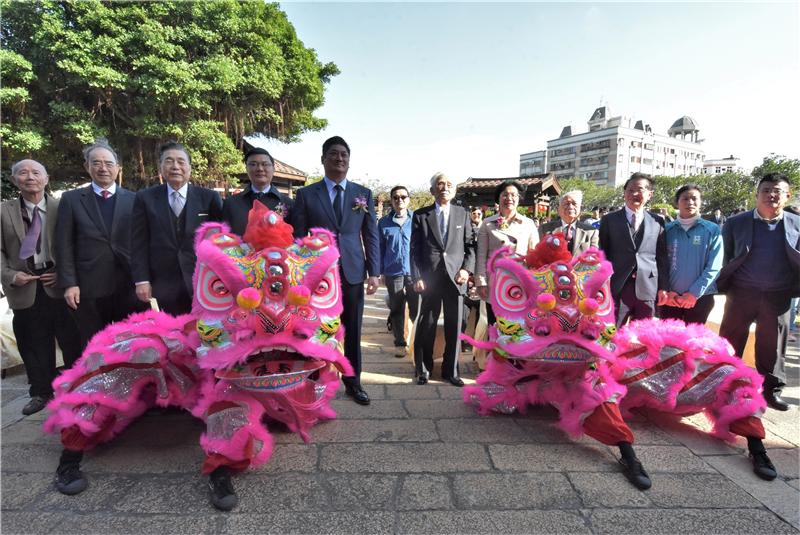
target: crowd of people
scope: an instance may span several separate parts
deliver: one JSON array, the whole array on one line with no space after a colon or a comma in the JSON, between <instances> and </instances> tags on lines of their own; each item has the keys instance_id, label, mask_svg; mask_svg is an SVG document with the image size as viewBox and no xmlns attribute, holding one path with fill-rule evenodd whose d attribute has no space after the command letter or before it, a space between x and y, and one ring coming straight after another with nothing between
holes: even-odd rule
<instances>
[{"instance_id":1,"label":"crowd of people","mask_svg":"<svg viewBox=\"0 0 800 535\"><path fill-rule=\"evenodd\" d=\"M49 177L42 163L27 158L12 165L11 176L20 196L2 204L2 288L14 313L13 329L28 377L30 400L22 410L27 416L43 409L53 394L52 383L56 374L55 343L61 348L66 368L72 365L95 334L109 324L154 305L173 315L189 313L192 305L195 231L203 222L225 220L236 234L243 235L251 206L257 201L282 214L301 238L312 228L324 228L334 234L341 256L340 264L345 354L355 373L343 379L346 395L364 406L371 402L361 383L361 328L365 297L384 285L388 290L391 327L396 356L405 357L413 343L415 382L423 386L434 376L434 357L442 357L439 378L456 387L464 386L458 366L466 314L488 298L487 260L500 248L509 246L522 256L547 234L561 233L573 256L598 246L612 265L611 289L618 327L628 321L655 316L705 324L718 292L727 296L720 332L741 356L751 324L755 322L755 364L764 381L764 398L771 409L788 410L788 405L780 396L786 380L784 361L800 287L800 216L786 209L791 184L785 174L773 173L763 176L757 185L755 209L728 217L702 218L703 195L700 187L689 183L675 191L676 219L669 221L647 209L654 187L652 176L635 172L624 185L624 207L605 213L594 207L591 218L581 220L582 191L567 191L559 198L557 219L540 225L518 210L526 189L516 180L503 181L495 190L496 213L485 218L480 208L465 208L453 202L458 184L441 171L430 178L431 205L411 211L409 189L399 185L390 189L391 211L378 220L371 190L347 179L351 147L338 135L322 144L323 180L299 189L293 199L273 186L274 157L259 147L243 154L249 182L242 192L222 200L216 191L192 184L192 161L187 147L171 141L160 148L159 169L163 183L134 193L116 184L122 166L116 151L105 141L96 141L82 152L91 184L65 193L57 200L46 192ZM76 481L67 470L78 463L65 452L59 467L63 487ZM437 322L443 310L444 351L434 355ZM406 314L417 323L413 340L406 334ZM487 323L493 324L496 316L486 302Z\"/></svg>"}]
</instances>

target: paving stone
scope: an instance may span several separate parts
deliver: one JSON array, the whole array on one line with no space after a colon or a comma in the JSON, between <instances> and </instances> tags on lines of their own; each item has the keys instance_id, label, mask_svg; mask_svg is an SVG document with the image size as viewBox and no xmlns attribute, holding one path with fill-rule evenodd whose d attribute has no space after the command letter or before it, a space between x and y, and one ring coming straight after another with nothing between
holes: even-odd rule
<instances>
[{"instance_id":1,"label":"paving stone","mask_svg":"<svg viewBox=\"0 0 800 535\"><path fill-rule=\"evenodd\" d=\"M26 509L37 509L41 502L41 495L56 491L53 484L53 474L12 472L3 469L2 480L2 510L4 516L9 510Z\"/></svg>"},{"instance_id":2,"label":"paving stone","mask_svg":"<svg viewBox=\"0 0 800 535\"><path fill-rule=\"evenodd\" d=\"M286 534L295 533L300 534L321 533L358 535L380 533L394 533L394 514L390 512L339 512L325 511L312 513L298 512L278 512L270 514L239 514L227 516L224 521L224 527L218 532L223 533L265 533Z\"/></svg>"},{"instance_id":3,"label":"paving stone","mask_svg":"<svg viewBox=\"0 0 800 535\"><path fill-rule=\"evenodd\" d=\"M199 444L169 447L118 446L112 442L102 447L98 447L87 453L82 464L84 470L88 473L187 473L199 472L204 457L204 453ZM55 456L51 462L56 466L59 456Z\"/></svg>"},{"instance_id":4,"label":"paving stone","mask_svg":"<svg viewBox=\"0 0 800 535\"><path fill-rule=\"evenodd\" d=\"M732 533L741 534L770 534L797 533L794 528L770 512L762 509L712 509L708 510L683 508L679 511L666 512L662 509L651 510L597 509L590 514L589 521L594 532L600 534L647 534L651 533L664 534L689 533L696 534L715 533L728 535Z\"/></svg>"},{"instance_id":5,"label":"paving stone","mask_svg":"<svg viewBox=\"0 0 800 535\"><path fill-rule=\"evenodd\" d=\"M652 413L651 418L652 422L668 435L697 455L729 454L738 452L742 447L746 447L746 443L739 443L737 447L733 447L728 443L712 436L693 425L685 419L681 419L675 415L663 413Z\"/></svg>"},{"instance_id":6,"label":"paving stone","mask_svg":"<svg viewBox=\"0 0 800 535\"><path fill-rule=\"evenodd\" d=\"M467 442L508 443L531 442L528 434L523 430L510 418L480 418L476 419L441 419L436 421L436 426L443 442Z\"/></svg>"},{"instance_id":7,"label":"paving stone","mask_svg":"<svg viewBox=\"0 0 800 535\"><path fill-rule=\"evenodd\" d=\"M7 472L30 472L49 473L54 472L58 464L58 460L62 449L60 445L51 443L43 444L7 444L3 443L1 454L3 475Z\"/></svg>"},{"instance_id":8,"label":"paving stone","mask_svg":"<svg viewBox=\"0 0 800 535\"><path fill-rule=\"evenodd\" d=\"M259 513L266 510L271 511L312 511L327 510L331 504L324 487L313 474L287 474L265 475L258 473L248 472L232 479L234 485L239 496L239 504L236 510L243 513Z\"/></svg>"},{"instance_id":9,"label":"paving stone","mask_svg":"<svg viewBox=\"0 0 800 535\"><path fill-rule=\"evenodd\" d=\"M329 422L324 426L317 426L313 433L313 442L318 443L335 442L339 443L354 442L400 442L404 441L427 442L439 440L435 424L432 420L413 419L365 420L344 420Z\"/></svg>"},{"instance_id":10,"label":"paving stone","mask_svg":"<svg viewBox=\"0 0 800 535\"><path fill-rule=\"evenodd\" d=\"M120 446L145 447L168 447L181 445L188 446L199 443L199 436L205 431L206 427L203 421L186 413L173 418L154 417L142 418L135 422L109 444L113 447Z\"/></svg>"},{"instance_id":11,"label":"paving stone","mask_svg":"<svg viewBox=\"0 0 800 535\"><path fill-rule=\"evenodd\" d=\"M318 461L318 446L311 444L282 444L280 445L275 445L271 456L267 463L259 467L257 471L263 473L302 472L313 472L317 469Z\"/></svg>"},{"instance_id":12,"label":"paving stone","mask_svg":"<svg viewBox=\"0 0 800 535\"><path fill-rule=\"evenodd\" d=\"M370 405L364 406L358 404L349 399L335 400L330 404L336 412L338 419L362 419L366 418L377 419L387 419L408 418L409 416L401 400L377 400L371 401Z\"/></svg>"},{"instance_id":13,"label":"paving stone","mask_svg":"<svg viewBox=\"0 0 800 535\"><path fill-rule=\"evenodd\" d=\"M152 534L220 533L219 525L224 521L224 515L217 512L209 504L209 510L205 514L199 515L194 514L186 515L164 514L150 515L116 514L83 516L79 515L70 515L56 526L52 532L58 534L75 534L84 535L88 533L119 534L129 534L133 535Z\"/></svg>"},{"instance_id":14,"label":"paving stone","mask_svg":"<svg viewBox=\"0 0 800 535\"><path fill-rule=\"evenodd\" d=\"M618 464L607 447L599 445L563 444L521 444L517 445L489 445L489 451L493 465L499 470L520 471L552 471L559 472L588 471L592 472L603 471L619 471Z\"/></svg>"},{"instance_id":15,"label":"paving stone","mask_svg":"<svg viewBox=\"0 0 800 535\"><path fill-rule=\"evenodd\" d=\"M440 384L437 384L436 379L427 385L427 387L434 386L442 399L449 400L457 400L464 404L466 407L470 407L474 412L474 409L463 401L463 388L456 387L448 383ZM473 382L472 380L462 375L462 380L464 380L465 384L469 384Z\"/></svg>"},{"instance_id":16,"label":"paving stone","mask_svg":"<svg viewBox=\"0 0 800 535\"><path fill-rule=\"evenodd\" d=\"M653 476L653 486L646 494L657 507L675 508L684 507L690 503L692 507L703 508L758 508L761 504L749 494L723 476L716 474L658 474Z\"/></svg>"},{"instance_id":17,"label":"paving stone","mask_svg":"<svg viewBox=\"0 0 800 535\"><path fill-rule=\"evenodd\" d=\"M383 384L362 384L362 388L367 392L371 400L381 400L386 399L385 388ZM337 392L336 400L346 400L352 403L351 398L346 395L344 386L341 384Z\"/></svg>"},{"instance_id":18,"label":"paving stone","mask_svg":"<svg viewBox=\"0 0 800 535\"><path fill-rule=\"evenodd\" d=\"M119 491L115 492L115 497L111 500L109 508L120 512L133 514L145 511L158 514L204 514L213 510L210 501L207 476L202 476L198 468L195 474L169 474L165 476L150 474L133 478L106 478L110 485L118 485ZM101 478L97 476L90 479L90 486ZM233 477L234 485L238 489L238 477ZM80 495L81 500L88 490Z\"/></svg>"},{"instance_id":19,"label":"paving stone","mask_svg":"<svg viewBox=\"0 0 800 535\"><path fill-rule=\"evenodd\" d=\"M448 533L461 534L468 533L475 534L484 533L493 535L500 534L526 534L534 532L553 534L560 533L591 533L581 516L577 513L554 510L548 511L531 511L424 511L412 513L398 513L397 533L405 534L434 533L441 534Z\"/></svg>"},{"instance_id":20,"label":"paving stone","mask_svg":"<svg viewBox=\"0 0 800 535\"><path fill-rule=\"evenodd\" d=\"M800 446L800 410L797 406L793 406L787 411L781 411L767 410L763 418L765 428L769 433L773 433L795 446Z\"/></svg>"},{"instance_id":21,"label":"paving stone","mask_svg":"<svg viewBox=\"0 0 800 535\"><path fill-rule=\"evenodd\" d=\"M456 474L453 479L453 489L458 509L492 509L496 510L507 509L576 509L582 505L578 495L565 475L556 473L522 473L500 474L492 473L468 474Z\"/></svg>"},{"instance_id":22,"label":"paving stone","mask_svg":"<svg viewBox=\"0 0 800 535\"><path fill-rule=\"evenodd\" d=\"M477 418L479 415L469 406L464 403L460 400L442 399L410 399L404 401L405 406L411 418ZM419 388L426 388L424 385Z\"/></svg>"},{"instance_id":23,"label":"paving stone","mask_svg":"<svg viewBox=\"0 0 800 535\"><path fill-rule=\"evenodd\" d=\"M398 476L385 474L349 474L345 475L331 474L322 479L323 485L327 490L330 501L330 508L334 510L348 511L369 510L393 510L395 497L399 482Z\"/></svg>"},{"instance_id":24,"label":"paving stone","mask_svg":"<svg viewBox=\"0 0 800 535\"><path fill-rule=\"evenodd\" d=\"M636 445L682 445L679 440L655 426L651 422L645 421L630 421L626 420L634 435Z\"/></svg>"},{"instance_id":25,"label":"paving stone","mask_svg":"<svg viewBox=\"0 0 800 535\"><path fill-rule=\"evenodd\" d=\"M800 478L800 455L796 448L790 449L781 449L769 448L768 455L776 467L779 477L793 479Z\"/></svg>"},{"instance_id":26,"label":"paving stone","mask_svg":"<svg viewBox=\"0 0 800 535\"><path fill-rule=\"evenodd\" d=\"M397 502L397 510L421 511L430 509L437 510L454 508L449 478L444 476L424 474L409 474L404 477Z\"/></svg>"},{"instance_id":27,"label":"paving stone","mask_svg":"<svg viewBox=\"0 0 800 535\"><path fill-rule=\"evenodd\" d=\"M8 511L4 506L0 520L0 531L5 534L30 534L63 533L57 528L77 516L73 512L44 512L40 511L32 512Z\"/></svg>"},{"instance_id":28,"label":"paving stone","mask_svg":"<svg viewBox=\"0 0 800 535\"><path fill-rule=\"evenodd\" d=\"M520 416L513 416L513 421L524 431L528 442L547 444L547 443L558 444L578 444L595 445L599 443L596 440L584 434L575 440L564 431L557 426L557 420L553 420L538 418L531 418ZM499 415L492 415L491 418L498 418Z\"/></svg>"},{"instance_id":29,"label":"paving stone","mask_svg":"<svg viewBox=\"0 0 800 535\"><path fill-rule=\"evenodd\" d=\"M591 508L604 507L652 507L653 504L649 497L651 491L642 492L631 485L622 473L569 472L567 475L580 496L585 507Z\"/></svg>"},{"instance_id":30,"label":"paving stone","mask_svg":"<svg viewBox=\"0 0 800 535\"><path fill-rule=\"evenodd\" d=\"M641 461L646 469L651 474L661 472L688 472L692 473L703 472L714 472L714 470L708 463L704 461L704 457L699 457L686 447L680 446L642 446L636 445L636 450L637 456Z\"/></svg>"},{"instance_id":31,"label":"paving stone","mask_svg":"<svg viewBox=\"0 0 800 535\"><path fill-rule=\"evenodd\" d=\"M793 488L797 490L800 490L800 479L791 479L786 481L787 484Z\"/></svg>"},{"instance_id":32,"label":"paving stone","mask_svg":"<svg viewBox=\"0 0 800 535\"><path fill-rule=\"evenodd\" d=\"M439 399L440 397L438 388L426 388L426 387L414 384L410 384L408 385L387 385L386 390L388 399L398 399L402 400L409 399Z\"/></svg>"},{"instance_id":33,"label":"paving stone","mask_svg":"<svg viewBox=\"0 0 800 535\"><path fill-rule=\"evenodd\" d=\"M41 422L36 422L24 419L3 428L2 433L2 442L4 445L9 444L41 444L57 446L60 445L59 434L46 433L42 428Z\"/></svg>"},{"instance_id":34,"label":"paving stone","mask_svg":"<svg viewBox=\"0 0 800 535\"><path fill-rule=\"evenodd\" d=\"M383 444L338 444L320 445L320 467L322 471L339 472L404 472L408 473L431 472L481 471L490 469L489 461L484 447L477 444L402 443Z\"/></svg>"}]
</instances>

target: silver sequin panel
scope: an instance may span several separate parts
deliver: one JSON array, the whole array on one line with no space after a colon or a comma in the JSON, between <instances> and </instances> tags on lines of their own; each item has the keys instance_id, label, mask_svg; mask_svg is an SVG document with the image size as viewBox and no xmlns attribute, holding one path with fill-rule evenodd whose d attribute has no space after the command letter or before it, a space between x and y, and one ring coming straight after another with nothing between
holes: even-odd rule
<instances>
[{"instance_id":1,"label":"silver sequin panel","mask_svg":"<svg viewBox=\"0 0 800 535\"><path fill-rule=\"evenodd\" d=\"M674 385L680 378L684 371L684 365L683 361L678 361L677 363L657 373L638 381L627 384L629 396L638 391L647 391L653 397L663 403L667 403L667 394L670 386Z\"/></svg>"},{"instance_id":2,"label":"silver sequin panel","mask_svg":"<svg viewBox=\"0 0 800 535\"><path fill-rule=\"evenodd\" d=\"M119 367L91 378L74 390L78 393L89 394L100 393L118 399L128 399L135 385L141 381L152 381L156 386L159 397L164 398L168 396L166 381L162 370L158 368L150 369L138 369Z\"/></svg>"},{"instance_id":3,"label":"silver sequin panel","mask_svg":"<svg viewBox=\"0 0 800 535\"><path fill-rule=\"evenodd\" d=\"M725 380L727 376L736 369L729 365L720 367L714 371L705 379L690 389L679 394L677 398L677 405L707 405L712 403L716 399L718 386ZM703 369L708 369L709 366L704 366ZM698 370L699 373L704 370Z\"/></svg>"},{"instance_id":4,"label":"silver sequin panel","mask_svg":"<svg viewBox=\"0 0 800 535\"><path fill-rule=\"evenodd\" d=\"M241 407L230 407L210 415L207 418L207 434L210 438L217 439L230 439L235 433L235 432L248 424L247 413L246 409Z\"/></svg>"}]
</instances>

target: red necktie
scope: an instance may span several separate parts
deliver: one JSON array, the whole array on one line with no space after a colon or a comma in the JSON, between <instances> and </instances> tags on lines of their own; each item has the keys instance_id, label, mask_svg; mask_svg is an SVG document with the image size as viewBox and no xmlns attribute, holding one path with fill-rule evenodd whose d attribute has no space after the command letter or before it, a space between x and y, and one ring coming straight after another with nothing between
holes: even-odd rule
<instances>
[{"instance_id":1,"label":"red necktie","mask_svg":"<svg viewBox=\"0 0 800 535\"><path fill-rule=\"evenodd\" d=\"M111 195L109 191L107 190L102 190L101 194L104 199L106 199Z\"/></svg>"}]
</instances>

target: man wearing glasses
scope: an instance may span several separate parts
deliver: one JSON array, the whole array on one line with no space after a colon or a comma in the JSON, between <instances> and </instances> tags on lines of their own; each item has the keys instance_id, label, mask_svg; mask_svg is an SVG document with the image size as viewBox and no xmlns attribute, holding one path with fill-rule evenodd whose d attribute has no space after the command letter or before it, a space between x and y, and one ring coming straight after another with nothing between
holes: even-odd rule
<instances>
[{"instance_id":1,"label":"man wearing glasses","mask_svg":"<svg viewBox=\"0 0 800 535\"><path fill-rule=\"evenodd\" d=\"M764 378L763 396L771 409L786 411L790 407L780 396L786 379L784 362L789 331L789 313L791 297L800 296L800 217L784 210L790 195L790 185L786 174L770 173L762 177L757 186L756 208L729 218L723 228L724 261L717 283L719 291L727 296L719 334L729 340L737 355L742 355L748 338L750 324L756 322L755 343L755 361L757 370Z\"/></svg>"},{"instance_id":2,"label":"man wearing glasses","mask_svg":"<svg viewBox=\"0 0 800 535\"><path fill-rule=\"evenodd\" d=\"M94 335L112 322L123 319L133 312L142 309L143 305L136 299L131 273L130 258L131 219L135 194L116 184L121 168L117 154L105 140L101 139L84 149L84 166L91 178L89 186L64 193L61 198L56 231L55 253L59 287L63 289L65 301L73 312L79 328L82 349Z\"/></svg>"},{"instance_id":3,"label":"man wearing glasses","mask_svg":"<svg viewBox=\"0 0 800 535\"><path fill-rule=\"evenodd\" d=\"M392 211L378 221L378 227L380 251L381 273L389 295L390 321L394 338L395 357L402 358L407 354L408 348L405 336L405 309L407 304L411 321L415 320L418 311L419 295L414 290L410 267L410 248L413 211L408 209L410 202L408 190L402 186L395 186L390 192Z\"/></svg>"},{"instance_id":4,"label":"man wearing glasses","mask_svg":"<svg viewBox=\"0 0 800 535\"><path fill-rule=\"evenodd\" d=\"M244 159L247 173L250 183L241 193L226 198L223 208L223 220L228 222L233 232L240 236L244 234L247 225L249 212L256 200L260 202L270 209L280 213L286 222L290 223L291 209L294 201L286 195L280 192L271 184L274 174L274 159L264 148L252 148L245 153Z\"/></svg>"}]
</instances>

